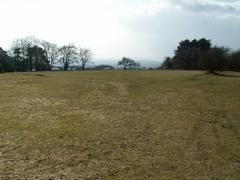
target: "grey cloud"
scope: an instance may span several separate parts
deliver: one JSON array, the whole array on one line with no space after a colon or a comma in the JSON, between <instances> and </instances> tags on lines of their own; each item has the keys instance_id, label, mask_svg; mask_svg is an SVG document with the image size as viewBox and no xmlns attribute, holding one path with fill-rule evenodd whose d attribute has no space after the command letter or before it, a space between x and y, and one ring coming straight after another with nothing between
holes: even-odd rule
<instances>
[{"instance_id":1,"label":"grey cloud","mask_svg":"<svg viewBox=\"0 0 240 180\"><path fill-rule=\"evenodd\" d=\"M182 10L187 11L193 12L210 13L219 13L225 15L230 15L239 16L240 18L240 1L229 2L217 1L212 1L194 0L175 0L174 2L178 4L181 8Z\"/></svg>"}]
</instances>

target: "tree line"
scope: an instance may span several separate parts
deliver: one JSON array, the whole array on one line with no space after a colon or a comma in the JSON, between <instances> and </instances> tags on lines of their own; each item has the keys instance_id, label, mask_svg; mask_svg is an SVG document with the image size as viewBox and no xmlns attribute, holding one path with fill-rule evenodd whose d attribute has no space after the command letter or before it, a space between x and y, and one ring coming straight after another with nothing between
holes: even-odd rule
<instances>
[{"instance_id":1,"label":"tree line","mask_svg":"<svg viewBox=\"0 0 240 180\"><path fill-rule=\"evenodd\" d=\"M61 46L60 47L53 43L44 40L40 40L31 35L27 37L14 40L8 52L0 48L0 72L47 71L52 70L56 66L62 65L62 69L66 71L73 67L78 70L80 69L84 70L87 64L91 62L94 54L90 49L77 47L73 44L69 44ZM196 39L191 41L187 39L180 42L176 49L173 57L166 57L163 62L160 68L169 70L173 69L192 70L206 70L211 73L224 70L239 71L240 69L240 50L236 51L231 51L230 49L223 46L213 46L210 39L202 38L198 40ZM118 62L118 66L123 68L124 70L143 69L139 63L128 57L123 57L121 61ZM109 65L100 65L94 69L114 69L114 67Z\"/></svg>"},{"instance_id":2,"label":"tree line","mask_svg":"<svg viewBox=\"0 0 240 180\"><path fill-rule=\"evenodd\" d=\"M66 71L70 69L70 67L76 70L80 69L84 70L87 64L91 62L94 54L90 49L85 48L77 47L73 44L69 44L61 46L60 47L55 44L44 40L40 40L33 36L27 36L27 37L14 40L12 43L9 51L5 51L0 46L0 72L17 72L40 71L47 71L54 70L54 67L61 65L61 69ZM127 57L123 57L121 61L118 62L118 66L126 70L140 69L141 67L140 63L135 62L134 60ZM93 68L97 70L106 69L104 70L114 69L114 67L109 65L100 65Z\"/></svg>"},{"instance_id":3,"label":"tree line","mask_svg":"<svg viewBox=\"0 0 240 180\"><path fill-rule=\"evenodd\" d=\"M61 64L64 70L68 70L71 65L78 64L80 63L82 69L85 69L86 65L91 62L93 55L94 55L90 49L85 48L77 47L73 44L64 45L60 47L53 43L44 40L40 40L32 36L23 38L17 39L13 42L9 51L8 52L4 50L0 47L0 72L14 72L23 71L21 72L28 71L44 71L51 70L57 64Z\"/></svg>"},{"instance_id":4,"label":"tree line","mask_svg":"<svg viewBox=\"0 0 240 180\"><path fill-rule=\"evenodd\" d=\"M194 70L205 70L211 73L216 73L216 71L230 70L231 71L240 71L240 50L236 51L231 51L230 49L223 46L213 46L210 40L203 38L198 40L195 39L191 41L187 39L180 42L175 52L173 57L166 57L161 66L161 69L171 69Z\"/></svg>"}]
</instances>

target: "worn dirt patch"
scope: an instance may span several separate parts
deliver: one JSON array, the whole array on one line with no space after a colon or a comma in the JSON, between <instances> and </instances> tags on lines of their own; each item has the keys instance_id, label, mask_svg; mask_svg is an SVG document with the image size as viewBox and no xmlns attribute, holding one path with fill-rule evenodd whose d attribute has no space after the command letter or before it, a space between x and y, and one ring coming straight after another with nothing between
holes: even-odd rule
<instances>
[{"instance_id":1,"label":"worn dirt patch","mask_svg":"<svg viewBox=\"0 0 240 180\"><path fill-rule=\"evenodd\" d=\"M49 98L39 97L34 97L28 98L24 97L20 97L17 103L17 104L19 107L20 108L32 106L41 106L43 107L54 106L62 105L66 102L64 100L60 99Z\"/></svg>"},{"instance_id":2,"label":"worn dirt patch","mask_svg":"<svg viewBox=\"0 0 240 180\"><path fill-rule=\"evenodd\" d=\"M114 91L116 92L121 96L127 96L129 94L128 91L127 84L114 82L108 82L108 84L114 87Z\"/></svg>"}]
</instances>

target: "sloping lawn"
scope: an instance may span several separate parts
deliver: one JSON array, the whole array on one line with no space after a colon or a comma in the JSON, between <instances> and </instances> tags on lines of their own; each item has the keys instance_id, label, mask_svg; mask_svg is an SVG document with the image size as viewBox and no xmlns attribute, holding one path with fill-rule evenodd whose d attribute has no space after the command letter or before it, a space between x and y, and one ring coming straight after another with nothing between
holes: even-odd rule
<instances>
[{"instance_id":1,"label":"sloping lawn","mask_svg":"<svg viewBox=\"0 0 240 180\"><path fill-rule=\"evenodd\" d=\"M52 72L14 73L0 74L0 179L220 179L239 179L240 175L240 73L227 72L237 77L207 75L203 72L191 71L89 71L84 72Z\"/></svg>"}]
</instances>

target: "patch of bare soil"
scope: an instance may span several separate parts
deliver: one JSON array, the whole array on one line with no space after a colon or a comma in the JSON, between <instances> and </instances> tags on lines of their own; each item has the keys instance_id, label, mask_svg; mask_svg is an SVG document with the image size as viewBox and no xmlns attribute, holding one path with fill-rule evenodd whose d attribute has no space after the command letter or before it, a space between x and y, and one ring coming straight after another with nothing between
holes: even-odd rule
<instances>
[{"instance_id":1,"label":"patch of bare soil","mask_svg":"<svg viewBox=\"0 0 240 180\"><path fill-rule=\"evenodd\" d=\"M128 94L128 90L127 85L123 83L109 82L107 83L112 86L113 86L115 91L121 96L127 96Z\"/></svg>"},{"instance_id":2,"label":"patch of bare soil","mask_svg":"<svg viewBox=\"0 0 240 180\"><path fill-rule=\"evenodd\" d=\"M52 106L56 106L64 104L65 102L64 100L58 99L59 100L52 98L36 97L27 98L25 97L20 97L18 102L17 101L17 105L21 108L25 108L33 106L38 106L36 105L44 107Z\"/></svg>"}]
</instances>

